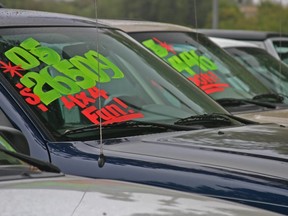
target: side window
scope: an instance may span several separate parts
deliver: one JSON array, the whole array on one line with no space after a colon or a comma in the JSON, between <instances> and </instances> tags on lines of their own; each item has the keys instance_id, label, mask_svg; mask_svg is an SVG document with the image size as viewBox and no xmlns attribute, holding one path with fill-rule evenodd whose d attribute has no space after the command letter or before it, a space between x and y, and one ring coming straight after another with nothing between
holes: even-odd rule
<instances>
[{"instance_id":1,"label":"side window","mask_svg":"<svg viewBox=\"0 0 288 216\"><path fill-rule=\"evenodd\" d=\"M0 126L0 149L1 147L3 148L13 152L17 152L28 155L30 154L30 149L27 141L22 132L13 128L4 126Z\"/></svg>"},{"instance_id":2,"label":"side window","mask_svg":"<svg viewBox=\"0 0 288 216\"><path fill-rule=\"evenodd\" d=\"M2 110L1 108L0 111L0 126L4 126L14 128L14 127L11 123L10 121Z\"/></svg>"},{"instance_id":3,"label":"side window","mask_svg":"<svg viewBox=\"0 0 288 216\"><path fill-rule=\"evenodd\" d=\"M17 152L16 151L8 141L1 135L0 136L0 146L1 146L5 149L13 152Z\"/></svg>"}]
</instances>

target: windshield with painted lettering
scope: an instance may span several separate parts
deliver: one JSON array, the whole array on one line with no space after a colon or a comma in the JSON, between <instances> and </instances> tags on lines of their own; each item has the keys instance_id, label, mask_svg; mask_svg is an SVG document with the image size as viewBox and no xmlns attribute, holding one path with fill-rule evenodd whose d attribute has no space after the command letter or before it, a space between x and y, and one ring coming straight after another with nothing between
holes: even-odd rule
<instances>
[{"instance_id":1,"label":"windshield with painted lettering","mask_svg":"<svg viewBox=\"0 0 288 216\"><path fill-rule=\"evenodd\" d=\"M105 134L105 128L112 128L112 125L128 122L144 122L146 126L141 131L160 132L159 127L164 128L180 119L206 114L217 113L228 114L202 91L188 81L137 43L128 39L124 33L109 29L83 28L50 28L22 28L1 30L0 44L1 44L0 73L14 88L15 94L22 107L30 111L32 117L37 117L42 124L49 130L56 140L76 136L80 139L89 139L89 136L96 136L95 130L89 135L81 132L92 127L102 126ZM128 130L134 131L135 125L127 125L118 128L118 132L109 137L123 137Z\"/></svg>"},{"instance_id":2,"label":"windshield with painted lettering","mask_svg":"<svg viewBox=\"0 0 288 216\"><path fill-rule=\"evenodd\" d=\"M231 98L242 99L251 99L257 95L272 93L264 84L260 82L249 72L238 63L230 56L206 37L201 34L190 32L168 32L147 32L131 33L129 34L158 56L164 60L175 69L194 83L204 91L215 99Z\"/></svg>"}]
</instances>

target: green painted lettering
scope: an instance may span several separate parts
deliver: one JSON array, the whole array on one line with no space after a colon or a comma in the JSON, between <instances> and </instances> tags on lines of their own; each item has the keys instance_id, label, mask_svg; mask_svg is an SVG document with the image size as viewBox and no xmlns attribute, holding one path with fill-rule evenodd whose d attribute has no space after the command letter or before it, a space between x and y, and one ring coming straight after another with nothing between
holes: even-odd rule
<instances>
[{"instance_id":1,"label":"green painted lettering","mask_svg":"<svg viewBox=\"0 0 288 216\"><path fill-rule=\"evenodd\" d=\"M48 70L49 66L46 67L40 70L40 73L39 73L42 79L46 81L52 88L56 90L61 94L65 95L79 93L77 92L81 91L80 87L72 80L64 76L57 76L53 77L49 74Z\"/></svg>"},{"instance_id":2,"label":"green painted lettering","mask_svg":"<svg viewBox=\"0 0 288 216\"><path fill-rule=\"evenodd\" d=\"M195 75L196 73L184 62L177 56L173 56L168 59L169 64L179 72L181 72L185 71L189 73L189 75Z\"/></svg>"},{"instance_id":3,"label":"green painted lettering","mask_svg":"<svg viewBox=\"0 0 288 216\"><path fill-rule=\"evenodd\" d=\"M7 58L16 65L18 65L22 68L26 70L29 69L39 66L40 62L32 55L28 52L22 48L18 47L14 47L4 53Z\"/></svg>"},{"instance_id":4,"label":"green painted lettering","mask_svg":"<svg viewBox=\"0 0 288 216\"><path fill-rule=\"evenodd\" d=\"M158 56L162 58L166 57L168 54L168 50L163 47L155 43L153 39L150 39L142 42L144 46L145 46L151 50Z\"/></svg>"},{"instance_id":5,"label":"green painted lettering","mask_svg":"<svg viewBox=\"0 0 288 216\"><path fill-rule=\"evenodd\" d=\"M87 89L92 87L96 85L96 80L98 80L99 79L97 75L89 70L89 69L83 66L83 68L80 67L76 68L75 67L71 62L72 62L76 65L78 65L77 63L81 64L74 57L70 59L71 63L67 60L63 60L57 64L53 65L54 68L60 72L71 78L71 79L75 81L75 83L83 89Z\"/></svg>"},{"instance_id":6,"label":"green painted lettering","mask_svg":"<svg viewBox=\"0 0 288 216\"><path fill-rule=\"evenodd\" d=\"M124 75L122 71L114 64L108 59L96 51L90 50L85 55L85 56L89 62L90 61L92 65L97 66L93 68L98 72L100 79L101 82L104 82L110 81L110 77L106 74L109 72L110 69L110 73L112 72L111 77L114 79L119 79L124 77Z\"/></svg>"},{"instance_id":7,"label":"green painted lettering","mask_svg":"<svg viewBox=\"0 0 288 216\"><path fill-rule=\"evenodd\" d=\"M24 48L34 55L38 57L40 61L41 61L48 65L56 64L56 63L60 62L61 58L59 54L54 50L48 47L44 47L36 40L32 38L28 38L19 45Z\"/></svg>"},{"instance_id":8,"label":"green painted lettering","mask_svg":"<svg viewBox=\"0 0 288 216\"><path fill-rule=\"evenodd\" d=\"M190 52L185 51L181 53L180 52L179 57L190 67L191 67L195 65L198 65L198 60L190 54Z\"/></svg>"},{"instance_id":9,"label":"green painted lettering","mask_svg":"<svg viewBox=\"0 0 288 216\"><path fill-rule=\"evenodd\" d=\"M201 63L200 68L201 66L207 68L209 70L216 70L218 69L217 65L208 58L204 56L202 56L201 55L200 60Z\"/></svg>"},{"instance_id":10,"label":"green painted lettering","mask_svg":"<svg viewBox=\"0 0 288 216\"><path fill-rule=\"evenodd\" d=\"M27 72L20 80L20 82L24 85L29 88L33 88L33 93L37 95L44 104L47 105L54 101L55 100L61 97L61 94L56 90L51 87L47 86L47 84L45 80L39 73L33 72ZM44 87L45 84L45 89Z\"/></svg>"}]
</instances>

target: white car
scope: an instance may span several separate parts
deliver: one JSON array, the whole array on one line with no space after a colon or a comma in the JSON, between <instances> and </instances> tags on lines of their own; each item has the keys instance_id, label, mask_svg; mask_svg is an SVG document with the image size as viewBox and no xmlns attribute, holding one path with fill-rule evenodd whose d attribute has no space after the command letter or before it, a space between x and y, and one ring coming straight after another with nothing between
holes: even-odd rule
<instances>
[{"instance_id":1,"label":"white car","mask_svg":"<svg viewBox=\"0 0 288 216\"><path fill-rule=\"evenodd\" d=\"M212 41L225 50L231 55L248 70L260 79L267 85L278 89L278 91L286 92L285 96L288 95L288 69L287 65L283 63L265 50L261 48L255 44L248 42L222 38L210 37ZM257 113L248 113L238 114L242 117L251 119L255 119L260 122L271 122L277 120L277 122L284 125L288 125L288 123L285 117L288 117L288 112L284 109L285 110L272 111L268 111Z\"/></svg>"},{"instance_id":2,"label":"white car","mask_svg":"<svg viewBox=\"0 0 288 216\"><path fill-rule=\"evenodd\" d=\"M220 38L232 39L242 41L250 42L264 49L276 58L282 61L287 64L288 62L288 35L280 32L261 31L243 30L237 30L217 29L200 29L199 31L207 35L208 36Z\"/></svg>"}]
</instances>

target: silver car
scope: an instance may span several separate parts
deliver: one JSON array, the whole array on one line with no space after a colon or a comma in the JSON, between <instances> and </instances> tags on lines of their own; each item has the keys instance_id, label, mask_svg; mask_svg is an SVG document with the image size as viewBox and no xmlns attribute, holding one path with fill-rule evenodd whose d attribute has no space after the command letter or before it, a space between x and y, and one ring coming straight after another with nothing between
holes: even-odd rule
<instances>
[{"instance_id":1,"label":"silver car","mask_svg":"<svg viewBox=\"0 0 288 216\"><path fill-rule=\"evenodd\" d=\"M265 50L252 43L248 42L229 39L210 37L210 39L222 48L226 50L230 54L240 63L248 70L255 75L259 79L268 85L280 92L282 91L286 95L288 95L288 66L273 56ZM269 111L253 113L245 113L237 115L244 118L255 119L260 122L271 122L276 121L279 123L287 126L288 124L286 117L288 116L288 110L286 109L275 111Z\"/></svg>"},{"instance_id":2,"label":"silver car","mask_svg":"<svg viewBox=\"0 0 288 216\"><path fill-rule=\"evenodd\" d=\"M259 47L263 48L264 49L276 58L283 61L283 62L287 64L288 62L288 34L286 34L279 32L260 31L244 30L234 30L214 29L200 29L199 31L209 36L230 39L234 39L236 40L249 42L255 44Z\"/></svg>"}]
</instances>

